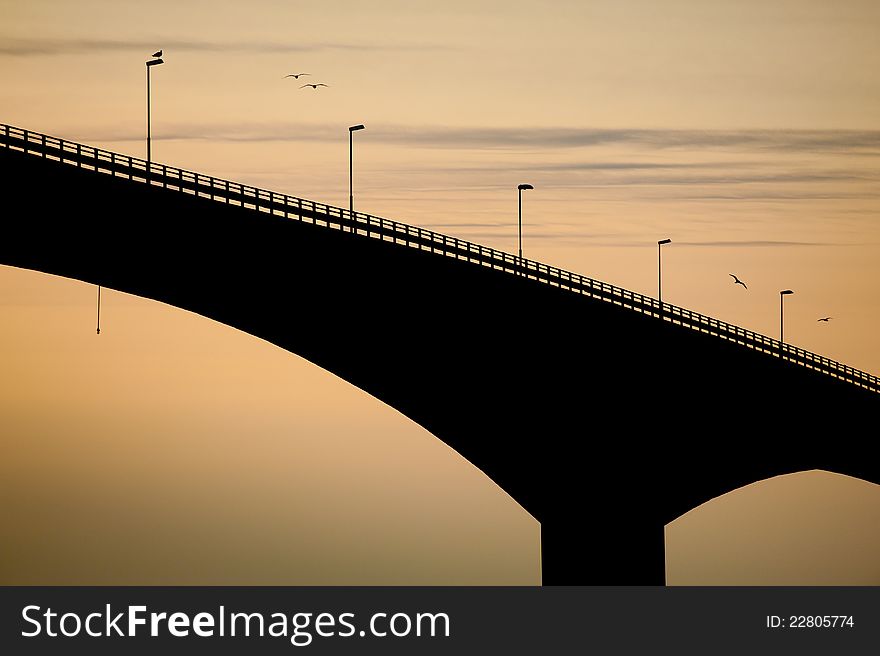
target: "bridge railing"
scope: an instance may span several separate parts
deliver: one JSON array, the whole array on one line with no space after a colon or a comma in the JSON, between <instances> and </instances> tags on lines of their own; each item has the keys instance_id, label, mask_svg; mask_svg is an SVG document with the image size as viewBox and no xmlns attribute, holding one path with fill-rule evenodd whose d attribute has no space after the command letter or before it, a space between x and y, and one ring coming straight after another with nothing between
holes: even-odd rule
<instances>
[{"instance_id":1,"label":"bridge railing","mask_svg":"<svg viewBox=\"0 0 880 656\"><path fill-rule=\"evenodd\" d=\"M809 368L880 394L880 378L800 348L792 346L766 336L668 303L597 280L471 242L403 223L258 188L85 145L0 123L0 146L85 169L146 184L338 230L394 243L470 262L601 300L740 345Z\"/></svg>"}]
</instances>

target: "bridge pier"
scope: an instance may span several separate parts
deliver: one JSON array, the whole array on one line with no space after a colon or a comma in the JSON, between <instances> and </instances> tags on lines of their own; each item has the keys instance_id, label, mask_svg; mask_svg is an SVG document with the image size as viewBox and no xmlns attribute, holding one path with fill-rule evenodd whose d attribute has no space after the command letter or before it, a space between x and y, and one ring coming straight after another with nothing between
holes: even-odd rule
<instances>
[{"instance_id":1,"label":"bridge pier","mask_svg":"<svg viewBox=\"0 0 880 656\"><path fill-rule=\"evenodd\" d=\"M655 502L662 484L652 472L644 471L639 474L616 477L596 466L578 468L573 465L556 479L541 482L547 494L540 506L542 577L542 585L665 585L665 571L664 516ZM595 461L612 462L611 453L603 453Z\"/></svg>"},{"instance_id":2,"label":"bridge pier","mask_svg":"<svg viewBox=\"0 0 880 656\"><path fill-rule=\"evenodd\" d=\"M634 521L629 524L623 521L611 523L586 515L541 524L542 585L665 585L664 529Z\"/></svg>"}]
</instances>

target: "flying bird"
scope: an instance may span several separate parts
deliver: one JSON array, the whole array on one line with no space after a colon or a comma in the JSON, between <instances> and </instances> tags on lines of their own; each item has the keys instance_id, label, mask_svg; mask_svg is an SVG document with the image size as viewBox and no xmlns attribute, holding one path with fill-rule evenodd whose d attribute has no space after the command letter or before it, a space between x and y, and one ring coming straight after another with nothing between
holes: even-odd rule
<instances>
[{"instance_id":1,"label":"flying bird","mask_svg":"<svg viewBox=\"0 0 880 656\"><path fill-rule=\"evenodd\" d=\"M289 77L293 77L295 79L299 79L299 77L304 76L309 76L312 74L306 73L299 73L297 74L289 74L284 76L285 78Z\"/></svg>"},{"instance_id":2,"label":"flying bird","mask_svg":"<svg viewBox=\"0 0 880 656\"><path fill-rule=\"evenodd\" d=\"M164 51L160 50L154 53L153 53L152 57L158 58L163 56L163 52Z\"/></svg>"},{"instance_id":3,"label":"flying bird","mask_svg":"<svg viewBox=\"0 0 880 656\"><path fill-rule=\"evenodd\" d=\"M318 83L316 84L305 84L300 87L300 89L304 88L309 87L316 89L319 87L326 87L330 86L323 83Z\"/></svg>"},{"instance_id":4,"label":"flying bird","mask_svg":"<svg viewBox=\"0 0 880 656\"><path fill-rule=\"evenodd\" d=\"M829 322L834 317L825 317L823 318L817 319L818 322Z\"/></svg>"},{"instance_id":5,"label":"flying bird","mask_svg":"<svg viewBox=\"0 0 880 656\"><path fill-rule=\"evenodd\" d=\"M745 283L740 280L737 276L733 274L728 274L734 279L734 283L737 284L742 285L747 291L748 289Z\"/></svg>"}]
</instances>

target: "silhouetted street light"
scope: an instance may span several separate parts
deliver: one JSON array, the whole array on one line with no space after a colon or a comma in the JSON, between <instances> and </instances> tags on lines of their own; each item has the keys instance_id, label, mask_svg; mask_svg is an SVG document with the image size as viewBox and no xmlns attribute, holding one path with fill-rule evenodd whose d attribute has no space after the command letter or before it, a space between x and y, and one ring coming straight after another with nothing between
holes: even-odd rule
<instances>
[{"instance_id":1,"label":"silhouetted street light","mask_svg":"<svg viewBox=\"0 0 880 656\"><path fill-rule=\"evenodd\" d=\"M153 66L159 65L165 62L161 59L162 51L160 50L153 54L154 59L146 61L147 83L147 168L149 173L151 158L151 78L150 73Z\"/></svg>"},{"instance_id":2,"label":"silhouetted street light","mask_svg":"<svg viewBox=\"0 0 880 656\"><path fill-rule=\"evenodd\" d=\"M146 62L147 92L147 129L146 152L146 174L147 183L150 184L151 154L151 67L165 63L161 58L164 53L160 50L152 54L153 59ZM101 286L99 285L97 289L97 324L96 333L100 335Z\"/></svg>"},{"instance_id":3,"label":"silhouetted street light","mask_svg":"<svg viewBox=\"0 0 880 656\"><path fill-rule=\"evenodd\" d=\"M350 145L350 212L352 221L354 212L353 207L353 132L365 129L364 125L359 124L354 126L349 127ZM354 225L352 225L352 230L354 230Z\"/></svg>"},{"instance_id":4,"label":"silhouetted street light","mask_svg":"<svg viewBox=\"0 0 880 656\"><path fill-rule=\"evenodd\" d=\"M784 296L793 294L794 292L791 290L784 290L779 292L780 294L780 343L784 343L784 330L783 332L784 324Z\"/></svg>"},{"instance_id":5,"label":"silhouetted street light","mask_svg":"<svg viewBox=\"0 0 880 656\"><path fill-rule=\"evenodd\" d=\"M659 306L662 312L662 245L671 243L671 239L658 240L658 296Z\"/></svg>"},{"instance_id":6,"label":"silhouetted street light","mask_svg":"<svg viewBox=\"0 0 880 656\"><path fill-rule=\"evenodd\" d=\"M522 250L522 190L531 190L535 188L530 184L519 184L517 188L518 190L518 256L520 267L522 264L522 257L523 259Z\"/></svg>"}]
</instances>

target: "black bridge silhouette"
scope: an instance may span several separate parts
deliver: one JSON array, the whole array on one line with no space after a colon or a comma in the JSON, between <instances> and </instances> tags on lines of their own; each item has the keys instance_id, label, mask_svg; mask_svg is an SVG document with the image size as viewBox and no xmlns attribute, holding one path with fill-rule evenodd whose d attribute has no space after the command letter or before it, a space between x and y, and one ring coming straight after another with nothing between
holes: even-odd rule
<instances>
[{"instance_id":1,"label":"black bridge silhouette","mask_svg":"<svg viewBox=\"0 0 880 656\"><path fill-rule=\"evenodd\" d=\"M740 486L775 475L820 468L880 483L880 463L872 457L880 399L880 378L745 329L593 279L417 227L256 188L4 125L0 129L0 165L6 202L0 239L0 263L68 277L153 299L195 312L276 344L356 385L418 423L480 468L541 522L544 584L662 584L664 580L664 525L693 507Z\"/></svg>"}]
</instances>

